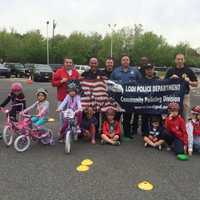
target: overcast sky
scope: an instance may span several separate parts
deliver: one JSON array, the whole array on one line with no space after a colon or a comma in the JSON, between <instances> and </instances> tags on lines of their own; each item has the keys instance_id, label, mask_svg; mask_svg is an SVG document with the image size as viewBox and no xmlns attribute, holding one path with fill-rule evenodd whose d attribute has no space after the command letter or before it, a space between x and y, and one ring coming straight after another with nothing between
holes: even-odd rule
<instances>
[{"instance_id":1,"label":"overcast sky","mask_svg":"<svg viewBox=\"0 0 200 200\"><path fill-rule=\"evenodd\" d=\"M200 47L200 0L120 0L51 0L0 0L0 29L5 28L9 29L12 27L20 33L39 28L44 35L46 32L46 21L48 20L52 23L53 18L57 21L56 33L69 35L72 31L81 31L88 33L96 31L103 34L109 31L107 25L108 23L117 24L117 28L121 28L124 26L132 26L135 24L143 24L145 31L153 31L158 34L162 34L170 44L175 44L181 41L186 41L190 43L192 47Z\"/></svg>"}]
</instances>

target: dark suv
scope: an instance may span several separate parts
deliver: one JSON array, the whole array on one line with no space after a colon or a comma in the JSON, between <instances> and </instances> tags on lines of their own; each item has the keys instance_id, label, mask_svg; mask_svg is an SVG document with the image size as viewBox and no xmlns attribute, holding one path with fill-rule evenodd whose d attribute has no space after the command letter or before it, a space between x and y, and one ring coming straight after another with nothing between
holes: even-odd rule
<instances>
[{"instance_id":1,"label":"dark suv","mask_svg":"<svg viewBox=\"0 0 200 200\"><path fill-rule=\"evenodd\" d=\"M0 64L0 76L3 76L7 78L10 78L11 73L10 75L10 69L7 68L3 65L5 64Z\"/></svg>"},{"instance_id":2,"label":"dark suv","mask_svg":"<svg viewBox=\"0 0 200 200\"><path fill-rule=\"evenodd\" d=\"M23 64L19 63L6 63L3 65L7 68L11 70L10 71L11 75L15 75L17 77L25 77L26 75L25 68Z\"/></svg>"},{"instance_id":3,"label":"dark suv","mask_svg":"<svg viewBox=\"0 0 200 200\"><path fill-rule=\"evenodd\" d=\"M34 64L33 69L33 80L36 81L50 81L52 78L52 74L53 72L50 66L45 64Z\"/></svg>"}]
</instances>

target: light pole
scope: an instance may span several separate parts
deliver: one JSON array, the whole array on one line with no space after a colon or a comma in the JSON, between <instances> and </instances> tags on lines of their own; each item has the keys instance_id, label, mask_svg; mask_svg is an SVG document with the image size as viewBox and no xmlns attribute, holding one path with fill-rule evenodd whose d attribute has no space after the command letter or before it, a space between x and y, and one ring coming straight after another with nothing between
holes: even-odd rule
<instances>
[{"instance_id":1,"label":"light pole","mask_svg":"<svg viewBox=\"0 0 200 200\"><path fill-rule=\"evenodd\" d=\"M49 40L48 31L49 21L46 22L47 28L47 63L49 66Z\"/></svg>"},{"instance_id":2,"label":"light pole","mask_svg":"<svg viewBox=\"0 0 200 200\"><path fill-rule=\"evenodd\" d=\"M53 26L52 39L52 63L56 62L55 61L55 60L54 57L55 59L54 52L54 41L55 29L57 24L56 23L54 19L53 22Z\"/></svg>"},{"instance_id":3,"label":"light pole","mask_svg":"<svg viewBox=\"0 0 200 200\"><path fill-rule=\"evenodd\" d=\"M110 55L112 58L113 54L113 35L114 29L117 25L116 24L112 25L113 24L108 24L109 29L110 27L111 33L111 38L110 51Z\"/></svg>"}]
</instances>

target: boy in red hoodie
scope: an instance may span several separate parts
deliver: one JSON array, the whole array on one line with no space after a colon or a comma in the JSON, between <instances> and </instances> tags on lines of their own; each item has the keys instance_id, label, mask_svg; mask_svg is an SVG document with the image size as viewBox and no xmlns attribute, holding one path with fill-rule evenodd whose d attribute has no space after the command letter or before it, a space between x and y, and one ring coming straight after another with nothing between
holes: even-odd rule
<instances>
[{"instance_id":1,"label":"boy in red hoodie","mask_svg":"<svg viewBox=\"0 0 200 200\"><path fill-rule=\"evenodd\" d=\"M167 129L167 133L164 134L164 139L169 146L173 145L174 149L176 155L186 153L187 149L188 141L188 136L186 130L186 125L184 120L179 113L180 109L179 104L174 102L173 102L168 105L169 116L165 119L165 128Z\"/></svg>"},{"instance_id":2,"label":"boy in red hoodie","mask_svg":"<svg viewBox=\"0 0 200 200\"><path fill-rule=\"evenodd\" d=\"M102 144L107 143L114 145L120 145L120 141L119 141L121 133L121 129L120 124L119 122L115 120L115 111L112 109L108 109L108 111L106 113L106 119L103 124L102 127L102 131L101 138L102 138L101 142Z\"/></svg>"}]
</instances>

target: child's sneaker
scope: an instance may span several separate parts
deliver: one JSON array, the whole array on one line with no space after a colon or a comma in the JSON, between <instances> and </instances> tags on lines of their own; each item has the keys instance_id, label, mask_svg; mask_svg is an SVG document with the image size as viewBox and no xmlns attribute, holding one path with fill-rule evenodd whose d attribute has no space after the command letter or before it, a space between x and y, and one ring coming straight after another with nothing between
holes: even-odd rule
<instances>
[{"instance_id":1,"label":"child's sneaker","mask_svg":"<svg viewBox=\"0 0 200 200\"><path fill-rule=\"evenodd\" d=\"M58 140L59 143L64 143L64 138L63 137L59 137Z\"/></svg>"},{"instance_id":2,"label":"child's sneaker","mask_svg":"<svg viewBox=\"0 0 200 200\"><path fill-rule=\"evenodd\" d=\"M167 151L171 151L171 147L168 146L166 149Z\"/></svg>"},{"instance_id":3,"label":"child's sneaker","mask_svg":"<svg viewBox=\"0 0 200 200\"><path fill-rule=\"evenodd\" d=\"M144 143L144 146L145 148L148 147L148 143Z\"/></svg>"},{"instance_id":4,"label":"child's sneaker","mask_svg":"<svg viewBox=\"0 0 200 200\"><path fill-rule=\"evenodd\" d=\"M120 141L114 141L116 142L112 145L119 146L120 145Z\"/></svg>"},{"instance_id":5,"label":"child's sneaker","mask_svg":"<svg viewBox=\"0 0 200 200\"><path fill-rule=\"evenodd\" d=\"M93 144L97 144L96 143L95 139L92 139L91 143Z\"/></svg>"},{"instance_id":6,"label":"child's sneaker","mask_svg":"<svg viewBox=\"0 0 200 200\"><path fill-rule=\"evenodd\" d=\"M162 146L160 144L158 147L158 150L162 151L160 150L162 150Z\"/></svg>"},{"instance_id":7,"label":"child's sneaker","mask_svg":"<svg viewBox=\"0 0 200 200\"><path fill-rule=\"evenodd\" d=\"M102 138L101 143L101 145L105 145L106 143Z\"/></svg>"}]
</instances>

